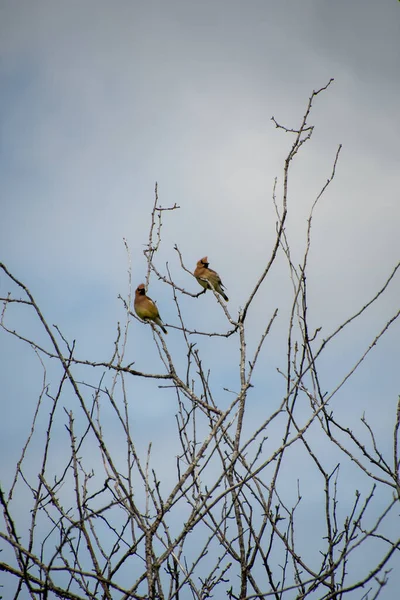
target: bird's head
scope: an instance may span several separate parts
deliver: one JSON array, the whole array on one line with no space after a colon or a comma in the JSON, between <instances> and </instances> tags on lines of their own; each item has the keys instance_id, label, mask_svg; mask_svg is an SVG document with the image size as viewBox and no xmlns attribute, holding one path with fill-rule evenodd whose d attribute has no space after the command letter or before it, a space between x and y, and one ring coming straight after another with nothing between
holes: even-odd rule
<instances>
[{"instance_id":1,"label":"bird's head","mask_svg":"<svg viewBox=\"0 0 400 600\"><path fill-rule=\"evenodd\" d=\"M142 283L137 287L136 292L137 295L145 295L145 285Z\"/></svg>"},{"instance_id":2,"label":"bird's head","mask_svg":"<svg viewBox=\"0 0 400 600\"><path fill-rule=\"evenodd\" d=\"M197 266L202 267L208 268L209 262L208 263L208 258L209 257L205 256L198 261Z\"/></svg>"}]
</instances>

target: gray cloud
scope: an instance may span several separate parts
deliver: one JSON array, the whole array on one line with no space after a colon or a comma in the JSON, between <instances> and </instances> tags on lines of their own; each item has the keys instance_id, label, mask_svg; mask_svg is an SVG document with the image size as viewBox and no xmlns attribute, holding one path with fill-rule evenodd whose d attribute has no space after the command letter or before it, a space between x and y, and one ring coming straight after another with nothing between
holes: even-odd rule
<instances>
[{"instance_id":1,"label":"gray cloud","mask_svg":"<svg viewBox=\"0 0 400 600\"><path fill-rule=\"evenodd\" d=\"M315 125L313 138L300 153L291 173L287 233L292 243L294 263L302 261L309 208L330 174L337 146L344 144L336 178L315 212L308 284L312 324L324 327L322 337L372 297L399 257L399 211L398 192L399 7L397 2L288 0L273 4L262 1L176 2L22 2L3 2L0 11L0 101L1 129L0 138L1 256L45 304L46 313L70 338L81 337L79 351L97 359L109 352L122 311L115 296L126 291L126 258L121 237L127 237L132 253L134 285L143 279L145 267L142 251L148 239L149 214L154 198L154 181L158 180L161 203L181 205L181 210L165 215L160 269L168 259L178 282L195 291L197 283L181 272L172 246L178 242L189 268L205 253L226 282L234 314L268 260L274 240L276 218L270 197L275 175L281 192L283 163L292 142L291 134L278 132L269 118L273 115L288 128L300 125L310 93L335 77L334 86L316 99L309 123ZM398 343L393 333L363 373L367 384L358 381L337 399L337 411L347 405L350 422L357 423L363 406L384 432L398 385L393 359ZM263 355L258 382L261 390L267 380L275 399L280 389L274 378L286 355L281 336L290 305L285 262L280 258L249 318L252 329L267 322L275 307L280 307L279 319ZM346 358L351 363L397 308L400 292L398 280L372 312L343 338L343 345L333 349L323 369L325 387L332 388ZM182 300L183 311L192 324L223 329L219 308L210 294L192 303ZM236 358L234 345L214 346L198 341L211 368L219 360L214 382L238 383L229 368ZM149 328L134 321L130 358L147 371L152 351ZM151 295L158 300L165 322L178 321L169 292L154 280ZM257 422L264 395L256 386L248 427ZM140 419L150 419L153 406L136 407ZM164 418L165 404L157 401L155 412ZM256 347L257 336L250 332L249 348ZM18 398L18 381L8 384ZM0 291L3 296L8 289L2 277ZM18 370L19 353L15 352L13 365ZM373 375L382 385L373 390ZM155 455L160 462L163 454L157 446Z\"/></svg>"}]
</instances>

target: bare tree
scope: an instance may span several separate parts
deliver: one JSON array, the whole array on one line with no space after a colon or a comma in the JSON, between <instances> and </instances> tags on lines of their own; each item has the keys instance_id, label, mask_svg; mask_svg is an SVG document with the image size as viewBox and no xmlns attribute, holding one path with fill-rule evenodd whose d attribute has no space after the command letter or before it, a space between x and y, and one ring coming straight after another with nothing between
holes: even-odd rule
<instances>
[{"instance_id":1,"label":"bare tree","mask_svg":"<svg viewBox=\"0 0 400 600\"><path fill-rule=\"evenodd\" d=\"M152 322L140 333L151 336L159 358L159 371L143 372L125 358L132 318L131 272L129 268L129 295L121 299L125 314L125 326L119 326L110 357L96 362L79 357L75 346L57 326L51 326L28 287L2 263L1 268L13 290L2 301L2 333L32 347L42 371L42 385L26 440L14 465L7 459L7 472L13 475L0 489L2 511L0 568L8 598L125 599L252 598L340 600L346 596L367 600L378 598L388 581L393 560L398 558L400 531L389 526L399 509L399 446L400 402L393 413L390 429L384 432L385 446L366 416L359 415L360 427L351 427L342 411L334 411L337 395L399 316L400 310L388 316L383 328L375 333L355 364L349 365L344 375L333 376L329 391L321 380L321 361L332 344L383 295L399 272L399 262L385 279L376 294L332 332L321 339L321 327L313 328L308 306L307 273L314 210L334 178L341 148L337 149L329 177L312 204L307 223L304 255L299 265L292 258L291 241L286 228L290 169L302 147L311 140L314 128L308 123L314 101L332 82L312 93L299 127L288 129L273 119L274 125L294 138L279 181L274 182L273 200L276 212L276 236L265 264L243 307L234 315L215 290L208 291L220 305L226 327L223 331L202 331L188 327L182 309L182 299L188 295L197 306L206 290L193 292L191 274L177 245L177 267L187 272L188 290L177 284L171 265L157 266L162 260L161 228L164 212L178 210L179 206L161 207L156 189L145 256L147 266L146 285L156 277L169 289L176 309L177 325L168 325L180 339L179 351ZM247 420L249 397L263 351L278 318L279 305L257 330L249 323L254 303L279 256L286 261L292 292L286 322L284 355L275 359L284 390L278 395L262 390L266 400L258 421ZM140 425L132 415L132 397L157 394L175 398L175 446L164 450L174 469L165 472L153 461L151 431L147 448L138 447L136 434ZM213 384L213 371L196 343L205 338L211 344L234 344L238 351L237 389L227 391L221 404L219 387ZM21 311L30 311L41 330L36 338L20 330ZM314 523L304 524L304 507L315 501ZM294 455L301 464L297 477L287 476ZM345 470L357 474L357 483L343 485ZM319 487L307 490L309 474ZM7 413L3 413L2 426L7 427Z\"/></svg>"}]
</instances>

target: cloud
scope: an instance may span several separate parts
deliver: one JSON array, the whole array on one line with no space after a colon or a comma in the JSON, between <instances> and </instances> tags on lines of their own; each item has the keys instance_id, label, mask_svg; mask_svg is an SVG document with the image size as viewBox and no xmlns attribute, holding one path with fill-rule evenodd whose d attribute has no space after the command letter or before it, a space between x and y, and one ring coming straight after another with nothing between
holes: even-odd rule
<instances>
[{"instance_id":1,"label":"cloud","mask_svg":"<svg viewBox=\"0 0 400 600\"><path fill-rule=\"evenodd\" d=\"M201 288L181 269L173 246L177 242L189 269L206 253L227 285L231 314L235 316L268 261L274 244L276 216L271 198L274 180L278 176L277 199L281 200L284 161L294 137L275 128L270 116L289 128L299 127L311 92L335 78L334 84L316 99L308 124L316 126L311 141L303 146L291 168L288 192L289 213L286 228L295 266L303 260L309 209L329 176L339 143L343 147L335 178L314 212L307 284L311 326L322 327L321 340L373 296L398 260L398 96L398 7L388 2L303 2L284 1L272 8L262 1L243 2L117 2L41 2L3 2L0 11L1 154L0 189L2 204L0 255L37 296L50 323L57 323L69 340L77 339L77 353L99 361L111 355L117 322L125 318L116 294L128 295L127 258L121 238L126 237L132 253L133 287L144 279L146 265L142 252L148 240L149 216L154 200L154 183L158 180L160 203L181 209L163 214L162 243L156 262L164 273L167 260L176 281L193 292ZM277 307L280 313L262 352L245 424L250 431L272 404L276 405L284 393L276 368L285 365L287 328L292 299L288 268L281 253L248 315L248 352L253 356L261 331ZM366 362L358 377L332 401L332 408L356 426L364 409L384 439L396 399L396 325ZM384 298L331 346L320 366L325 390L331 390L398 307L399 279L395 279ZM163 451L173 434L165 430L165 420L177 409L151 384L132 385L132 413L144 427L138 429L144 449L148 438L154 436L156 467L162 469ZM208 369L218 402L225 406L230 397L223 387L238 388L237 340L194 339ZM191 328L223 331L229 326L211 293L196 300L180 298L182 310ZM148 325L132 322L126 359L145 371L161 368ZM3 367L11 399L20 398L21 406L29 405L32 397L17 375L24 363L28 380L38 375L29 355L12 348ZM150 293L158 302L164 321L174 324L179 321L170 290L153 278ZM179 361L187 351L175 332L167 338ZM16 312L17 327L31 329L30 321ZM10 284L2 276L0 294L5 295ZM12 412L13 425L20 423Z\"/></svg>"}]
</instances>

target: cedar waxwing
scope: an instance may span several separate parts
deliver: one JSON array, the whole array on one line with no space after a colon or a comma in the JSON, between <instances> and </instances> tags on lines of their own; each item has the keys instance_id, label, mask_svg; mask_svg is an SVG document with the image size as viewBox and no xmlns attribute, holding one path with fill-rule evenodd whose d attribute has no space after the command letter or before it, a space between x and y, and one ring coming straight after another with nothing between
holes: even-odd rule
<instances>
[{"instance_id":1,"label":"cedar waxwing","mask_svg":"<svg viewBox=\"0 0 400 600\"><path fill-rule=\"evenodd\" d=\"M145 284L140 284L136 290L135 295L134 308L137 315L142 319L146 321L151 320L155 322L162 330L165 334L169 334L168 333L164 326L160 317L159 312L156 305L152 299L145 295Z\"/></svg>"},{"instance_id":2,"label":"cedar waxwing","mask_svg":"<svg viewBox=\"0 0 400 600\"><path fill-rule=\"evenodd\" d=\"M222 296L227 303L229 299L223 291L224 286L218 274L213 270L208 268L209 265L207 257L204 257L198 261L196 267L194 274L199 284L206 289L211 289L210 281L216 292Z\"/></svg>"}]
</instances>

